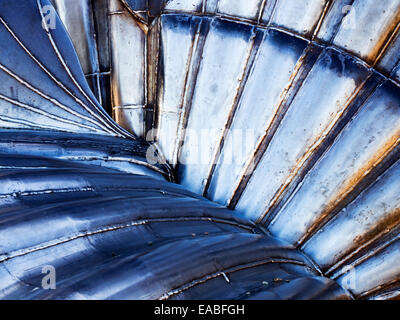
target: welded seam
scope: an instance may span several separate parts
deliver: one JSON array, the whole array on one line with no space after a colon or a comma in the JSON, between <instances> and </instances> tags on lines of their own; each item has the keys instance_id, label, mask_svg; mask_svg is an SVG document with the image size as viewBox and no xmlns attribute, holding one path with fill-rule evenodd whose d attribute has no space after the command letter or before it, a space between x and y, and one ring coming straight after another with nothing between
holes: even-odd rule
<instances>
[{"instance_id":1,"label":"welded seam","mask_svg":"<svg viewBox=\"0 0 400 320\"><path fill-rule=\"evenodd\" d=\"M2 17L0 17L0 21L6 29L18 44L28 55L45 73L47 75L61 88L89 113L93 115L94 113L88 106L71 92L44 66L22 42L8 25ZM100 123L98 123L99 127L100 125L104 130L110 134L114 132L109 130L108 129L108 128Z\"/></svg>"},{"instance_id":2,"label":"welded seam","mask_svg":"<svg viewBox=\"0 0 400 320\"><path fill-rule=\"evenodd\" d=\"M241 174L241 178L233 194L228 201L228 207L234 209L242 196L257 167L261 161L263 156L267 150L281 123L290 107L293 100L301 89L305 80L313 67L308 68L308 67L305 63L313 48L309 45L305 50L303 54L299 59L291 76L291 78L286 88L283 89L280 100L276 106L273 117L263 135L259 138L255 150L248 160Z\"/></svg>"},{"instance_id":3,"label":"welded seam","mask_svg":"<svg viewBox=\"0 0 400 320\"><path fill-rule=\"evenodd\" d=\"M170 191L162 188L148 187L149 188L138 186L140 187L114 187L92 186L81 187L70 188L54 189L49 189L25 191L21 192L16 191L8 193L0 194L0 199L20 197L24 197L46 195L54 194L71 193L94 192L102 193L105 192L114 192L118 191L123 192L154 192L162 194L164 196L171 196L180 198L184 198L190 200L201 200L195 196L191 196L187 194ZM128 199L136 199L136 197L129 196Z\"/></svg>"},{"instance_id":4,"label":"welded seam","mask_svg":"<svg viewBox=\"0 0 400 320\"><path fill-rule=\"evenodd\" d=\"M52 126L50 125L42 126L38 124L21 119L14 118L1 115L0 118L0 120L4 121L8 123L13 123L15 124L27 126L33 130L44 129L51 129L59 131L67 130L61 128ZM12 126L9 127L15 129L15 127L10 127Z\"/></svg>"},{"instance_id":5,"label":"welded seam","mask_svg":"<svg viewBox=\"0 0 400 320\"><path fill-rule=\"evenodd\" d=\"M7 102L11 104L28 110L34 113L36 113L48 118L54 120L68 124L74 126L87 129L93 132L97 132L99 131L95 128L63 118L54 115L44 111L35 107L33 107L19 101L12 99L9 97L0 94L0 99ZM59 130L63 130L62 129L66 130L69 128L64 128L60 127Z\"/></svg>"},{"instance_id":6,"label":"welded seam","mask_svg":"<svg viewBox=\"0 0 400 320\"><path fill-rule=\"evenodd\" d=\"M53 194L64 193L85 192L91 192L95 191L95 189L91 187L84 187L80 188L73 188L53 189L40 190L34 191L14 192L6 194L0 194L0 199L8 198L13 197L36 196L40 195Z\"/></svg>"},{"instance_id":7,"label":"welded seam","mask_svg":"<svg viewBox=\"0 0 400 320\"><path fill-rule=\"evenodd\" d=\"M259 35L256 29L254 27L252 31L252 36L250 40L251 44L247 55L243 69L233 102L220 139L217 147L212 158L211 164L203 189L203 196L207 196L208 190L219 159L223 151L225 141L230 131L233 121L238 109L242 99L243 94L247 85L248 79L250 78L250 74L253 69L257 59L261 42L266 38L266 32L262 35L261 39L256 39Z\"/></svg>"},{"instance_id":8,"label":"welded seam","mask_svg":"<svg viewBox=\"0 0 400 320\"><path fill-rule=\"evenodd\" d=\"M115 110L125 109L134 110L141 110L146 108L146 105L141 104L133 105L135 104L131 104L129 105L125 105L113 106L112 108Z\"/></svg>"},{"instance_id":9,"label":"welded seam","mask_svg":"<svg viewBox=\"0 0 400 320\"><path fill-rule=\"evenodd\" d=\"M385 300L398 297L400 296L400 279L398 278L381 285L380 285L372 289L362 293L358 295L358 299L370 300L380 296L380 295L384 294L385 296Z\"/></svg>"},{"instance_id":10,"label":"welded seam","mask_svg":"<svg viewBox=\"0 0 400 320\"><path fill-rule=\"evenodd\" d=\"M259 8L257 15L257 24L260 24L264 14L267 2L267 0L262 0L262 1Z\"/></svg>"},{"instance_id":11,"label":"welded seam","mask_svg":"<svg viewBox=\"0 0 400 320\"><path fill-rule=\"evenodd\" d=\"M141 24L142 25L141 28L142 28L146 27L147 29L148 24L146 20L144 19L139 15L130 7L126 1L127 0L121 0L121 1L124 5L127 10L133 17L136 21L136 22Z\"/></svg>"},{"instance_id":12,"label":"welded seam","mask_svg":"<svg viewBox=\"0 0 400 320\"><path fill-rule=\"evenodd\" d=\"M120 129L120 128L110 121L106 115L102 110L88 95L73 75L59 49L51 33L47 24L43 23L45 32L54 51L63 68L66 72L68 76L74 84L77 89L94 108L99 114L95 112L88 108L88 111L97 119L116 134L121 137L125 137L128 136L133 139L137 138L133 135ZM42 10L41 0L37 0L37 5L39 13L43 21L46 21Z\"/></svg>"},{"instance_id":13,"label":"welded seam","mask_svg":"<svg viewBox=\"0 0 400 320\"><path fill-rule=\"evenodd\" d=\"M157 141L158 137L159 123L159 115L162 105L160 102L157 106L157 101L161 101L160 97L162 93L162 89L160 84L164 83L160 79L161 76L159 72L161 68L160 66L161 36L161 18L153 21L149 27L149 31L146 38L146 76L147 74L146 83L146 110L145 115L146 119L146 140ZM147 136L147 135L151 134L151 136Z\"/></svg>"},{"instance_id":14,"label":"welded seam","mask_svg":"<svg viewBox=\"0 0 400 320\"><path fill-rule=\"evenodd\" d=\"M82 101L71 92L45 67L22 42L2 17L0 17L0 21L9 33L24 51L50 78L51 79L62 89L87 111L91 114L94 112ZM102 127L105 131L109 133L113 133L114 132L108 130L107 127L102 126L100 122L100 124L97 124Z\"/></svg>"},{"instance_id":15,"label":"welded seam","mask_svg":"<svg viewBox=\"0 0 400 320\"><path fill-rule=\"evenodd\" d=\"M298 246L303 247L306 242L320 229L332 220L337 215L341 208L345 207L348 203L349 198L356 192L359 194L367 188L364 187L360 188L361 184L366 181L368 182L368 175L374 175L375 170L378 170L377 176L379 177L387 171L385 167L383 172L379 172L380 166L385 164L385 160L388 160L389 155L400 145L400 136L393 143L388 146L386 150L382 153L365 169L360 169L357 171L363 173L357 177L357 180L352 182L351 186L346 189L338 196L335 199L327 201L328 204L316 221L312 224L298 242ZM377 177L369 181L369 185L373 184ZM334 205L332 204L334 200Z\"/></svg>"},{"instance_id":16,"label":"welded seam","mask_svg":"<svg viewBox=\"0 0 400 320\"><path fill-rule=\"evenodd\" d=\"M211 280L222 276L225 280L228 279L228 274L229 274L244 270L258 267L263 265L276 263L291 264L307 267L307 265L303 262L291 259L273 258L268 258L268 259L256 261L231 267L219 272L211 273L199 279L194 280L164 294L156 300L167 300L188 290L194 287L205 283ZM227 281L228 283L231 281Z\"/></svg>"},{"instance_id":17,"label":"welded seam","mask_svg":"<svg viewBox=\"0 0 400 320\"><path fill-rule=\"evenodd\" d=\"M179 164L179 160L181 156L184 143L191 110L193 104L193 100L200 71L202 61L202 57L206 42L211 22L207 20L201 20L198 31L197 36L196 48L195 53L195 66L192 66L191 74L193 74L191 77L191 82L185 90L185 98L189 94L190 96L185 102L182 109L180 122L179 123L179 130L180 134L177 138L178 145L176 159L177 159L176 172L178 171ZM204 36L199 35L204 24L205 26L205 32ZM191 90L187 91L188 88L191 88Z\"/></svg>"},{"instance_id":18,"label":"welded seam","mask_svg":"<svg viewBox=\"0 0 400 320\"><path fill-rule=\"evenodd\" d=\"M364 65L367 69L371 69L377 74L391 82L398 87L400 87L400 81L397 80L388 75L386 71L382 72L376 69L369 63L360 57L356 55L352 52L336 45L330 42L323 41L322 39L311 39L305 35L284 27L271 24L272 23L262 24L258 24L251 20L243 18L227 16L222 14L217 14L212 15L208 14L203 14L195 12L180 12L168 11L163 15L177 15L188 14L193 16L213 18L230 21L242 24L244 25L255 26L260 29L276 30L306 41L316 46L328 49L333 49L343 54L351 57L355 60Z\"/></svg>"},{"instance_id":19,"label":"welded seam","mask_svg":"<svg viewBox=\"0 0 400 320\"><path fill-rule=\"evenodd\" d=\"M326 275L330 275L334 274L337 270L347 262L358 255L360 252L367 251L369 247L370 248L370 252L375 252L374 248L373 248L376 243L381 239L391 232L389 231L394 229L400 225L400 217L397 221L390 225L389 225L383 230L360 246L353 250L332 266L325 272ZM392 242L388 243L391 244ZM395 239L397 239L396 236Z\"/></svg>"},{"instance_id":20,"label":"welded seam","mask_svg":"<svg viewBox=\"0 0 400 320\"><path fill-rule=\"evenodd\" d=\"M187 64L186 65L186 69L183 89L182 96L179 107L179 117L178 124L176 132L176 140L175 140L172 160L173 164L178 164L178 157L180 145L183 138L182 136L183 132L183 127L184 119L186 111L185 105L186 95L189 90L189 80L191 73L190 71L192 67L192 63L194 54L199 42L201 26L203 25L201 20L198 25L194 36L192 40L192 44L190 50Z\"/></svg>"},{"instance_id":21,"label":"welded seam","mask_svg":"<svg viewBox=\"0 0 400 320\"><path fill-rule=\"evenodd\" d=\"M97 40L96 27L95 13L93 4L93 0L89 0L88 3L89 8L90 6L90 19L91 27L93 31L92 36L92 40L94 52L94 60L91 56L90 60L91 64L94 64L95 66L96 73L100 73L100 66L99 53ZM93 89L96 90L97 88L97 93L93 91L93 92L96 97L97 94L97 99L100 105L103 105L101 88L100 87L100 78L98 74L95 76L96 86L98 87Z\"/></svg>"},{"instance_id":22,"label":"welded seam","mask_svg":"<svg viewBox=\"0 0 400 320\"><path fill-rule=\"evenodd\" d=\"M281 1L279 0L271 0L273 1L274 1L272 9L268 17L267 21L267 25L269 25L271 22L276 12L277 7L278 5L278 1ZM270 0L266 0L269 1L270 1Z\"/></svg>"},{"instance_id":23,"label":"welded seam","mask_svg":"<svg viewBox=\"0 0 400 320\"><path fill-rule=\"evenodd\" d=\"M385 41L384 45L380 48L379 52L373 62L372 65L374 67L377 65L380 60L385 54L389 48L392 44L397 35L397 34L400 29L400 21L399 21L396 26L391 32L391 33L388 38L387 41Z\"/></svg>"},{"instance_id":24,"label":"welded seam","mask_svg":"<svg viewBox=\"0 0 400 320\"><path fill-rule=\"evenodd\" d=\"M66 111L75 116L99 126L99 124L92 119L81 114L77 112L71 108L61 103L56 99L49 96L40 90L41 89L36 88L26 81L14 73L6 67L4 65L0 64L0 70L4 71L5 73L30 90L46 100L52 103L58 107ZM92 129L100 131L99 130L95 128Z\"/></svg>"},{"instance_id":25,"label":"welded seam","mask_svg":"<svg viewBox=\"0 0 400 320\"><path fill-rule=\"evenodd\" d=\"M378 254L400 239L400 235L397 235L386 242L373 249L369 252L347 265L347 266L356 267ZM342 268L341 270L336 270L341 266L339 266L334 269L332 268L328 270L325 274L330 275L331 278L336 280L337 279L341 276L346 273L346 268Z\"/></svg>"},{"instance_id":26,"label":"welded seam","mask_svg":"<svg viewBox=\"0 0 400 320\"><path fill-rule=\"evenodd\" d=\"M85 77L98 76L107 75L111 75L111 71L97 71L99 72L95 72L87 73L86 72Z\"/></svg>"},{"instance_id":27,"label":"welded seam","mask_svg":"<svg viewBox=\"0 0 400 320\"><path fill-rule=\"evenodd\" d=\"M127 223L108 226L89 231L80 232L70 236L58 238L58 239L48 241L32 247L14 251L15 252L0 254L0 263L19 257L56 246L82 238L114 231L135 227L147 225L153 223L189 222L198 221L202 221L211 222L219 224L225 224L232 225L252 233L254 228L234 222L217 218L209 217L181 217L179 218L149 218L133 221Z\"/></svg>"},{"instance_id":28,"label":"welded seam","mask_svg":"<svg viewBox=\"0 0 400 320\"><path fill-rule=\"evenodd\" d=\"M62 160L83 161L94 161L115 162L126 162L137 165L146 167L160 173L165 176L170 176L169 172L166 172L158 167L147 162L138 160L132 158L116 157L110 156L106 157L86 156L62 156L58 158Z\"/></svg>"},{"instance_id":29,"label":"welded seam","mask_svg":"<svg viewBox=\"0 0 400 320\"><path fill-rule=\"evenodd\" d=\"M202 0L202 13L206 13L207 1L208 0Z\"/></svg>"},{"instance_id":30,"label":"welded seam","mask_svg":"<svg viewBox=\"0 0 400 320\"><path fill-rule=\"evenodd\" d=\"M344 20L347 15L346 13L342 12L340 20L336 28L331 35L329 40L328 43L332 45L336 37L340 30ZM353 5L356 0L351 0L348 5L351 7L353 7Z\"/></svg>"},{"instance_id":31,"label":"welded seam","mask_svg":"<svg viewBox=\"0 0 400 320\"><path fill-rule=\"evenodd\" d=\"M312 170L313 166L309 168L307 167L307 163L314 160L314 156L319 152L322 147L325 147L324 154L331 146L324 146L324 144L328 138L332 136L337 126L341 121L343 117L348 111L355 99L357 99L364 88L367 82L372 77L369 74L359 87L356 88L344 105L341 111L337 113L328 126L313 143L311 146L309 146L300 159L298 159L296 164L292 167L289 175L266 206L260 220L266 221L267 225L278 215L278 212L272 214L271 212L274 208L278 207L281 202L285 200L285 196L292 190L297 190L297 186L301 184L308 172ZM303 177L299 181L295 181L299 176ZM308 170L304 172L306 168Z\"/></svg>"},{"instance_id":32,"label":"welded seam","mask_svg":"<svg viewBox=\"0 0 400 320\"><path fill-rule=\"evenodd\" d=\"M333 0L328 0L325 5L324 8L312 33L312 35L311 39L314 40L317 36L328 13L332 6L333 2Z\"/></svg>"}]
</instances>

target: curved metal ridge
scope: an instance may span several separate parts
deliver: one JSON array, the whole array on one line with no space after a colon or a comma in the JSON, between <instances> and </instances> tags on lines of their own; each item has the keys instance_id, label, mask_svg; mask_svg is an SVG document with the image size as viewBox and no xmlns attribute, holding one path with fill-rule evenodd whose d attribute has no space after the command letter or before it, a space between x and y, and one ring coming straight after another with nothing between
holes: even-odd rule
<instances>
[{"instance_id":1,"label":"curved metal ridge","mask_svg":"<svg viewBox=\"0 0 400 320\"><path fill-rule=\"evenodd\" d=\"M186 298L231 299L243 297L249 299L262 295L275 299L289 298L350 299L350 295L333 281L319 276L311 261L292 246L266 235L250 222L233 216L230 211L174 184L145 175L139 175L72 161L36 156L27 152L14 155L11 149L0 150L0 298L5 299L178 299ZM43 266L51 265L57 270L57 287L53 291L42 288ZM36 141L36 146L46 149L50 143L44 139L41 145ZM67 140L72 137L57 133L60 139ZM77 144L83 141L77 137L73 142ZM30 137L35 138L37 133L31 132ZM120 140L122 150L126 142ZM98 141L110 148L105 141ZM94 142L100 137L92 137Z\"/></svg>"}]
</instances>

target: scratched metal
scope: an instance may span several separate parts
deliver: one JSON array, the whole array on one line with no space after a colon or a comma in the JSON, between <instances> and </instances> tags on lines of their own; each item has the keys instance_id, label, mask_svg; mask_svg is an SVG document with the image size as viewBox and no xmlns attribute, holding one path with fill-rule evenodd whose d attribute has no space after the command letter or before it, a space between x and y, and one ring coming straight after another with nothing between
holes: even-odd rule
<instances>
[{"instance_id":1,"label":"scratched metal","mask_svg":"<svg viewBox=\"0 0 400 320\"><path fill-rule=\"evenodd\" d=\"M341 0L258 0L82 1L53 1L77 51L77 57L58 19L56 30L42 30L38 8L49 1L29 0L27 4L2 0L0 4L1 42L7 45L8 55L1 55L0 127L14 130L1 132L0 143L1 194L0 208L5 214L1 229L0 295L6 298L179 299L186 298L293 299L324 298L395 299L400 294L399 248L399 161L400 117L399 1ZM62 286L54 292L39 290L40 267L45 264L56 264ZM158 145L158 165L145 161L148 150L154 153ZM136 136L154 138L156 146L140 141ZM21 12L24 24L13 18L12 10ZM33 40L24 33L27 27L38 36ZM294 246L270 238L262 229ZM104 109L111 113L118 125L110 119ZM164 181L173 178L180 186ZM202 195L221 204L208 202ZM164 154L171 166L164 164Z\"/></svg>"}]
</instances>

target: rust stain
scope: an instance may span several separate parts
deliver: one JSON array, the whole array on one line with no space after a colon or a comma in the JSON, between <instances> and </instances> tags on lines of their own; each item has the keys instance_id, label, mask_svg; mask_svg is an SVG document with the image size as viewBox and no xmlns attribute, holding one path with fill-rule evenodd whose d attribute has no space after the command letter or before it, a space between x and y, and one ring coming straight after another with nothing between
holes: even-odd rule
<instances>
[{"instance_id":1,"label":"rust stain","mask_svg":"<svg viewBox=\"0 0 400 320\"><path fill-rule=\"evenodd\" d=\"M351 248L345 252L342 252L340 256L345 257L337 262L327 270L326 275L332 275L337 270L350 260L359 254L368 250L372 246L380 239L381 239L390 232L396 227L400 225L400 209L396 209L382 219L374 226L364 234L357 237L354 242ZM381 251L382 247L377 250L370 249L372 256L376 253ZM363 259L360 261L364 261ZM369 258L370 256L366 257Z\"/></svg>"},{"instance_id":2,"label":"rust stain","mask_svg":"<svg viewBox=\"0 0 400 320\"><path fill-rule=\"evenodd\" d=\"M228 201L228 207L233 208L235 207L243 193L254 171L268 147L269 143L268 136L273 136L285 114L290 105L287 105L291 90L294 90L294 97L302 85L304 79L298 79L304 70L305 62L312 48L308 47L300 58L295 67L293 72L290 77L288 85L283 90L271 121L264 134L259 140L253 154L247 162L244 169L241 174L241 179L232 195Z\"/></svg>"},{"instance_id":3,"label":"rust stain","mask_svg":"<svg viewBox=\"0 0 400 320\"><path fill-rule=\"evenodd\" d=\"M398 287L400 281L400 277L396 277L396 278L386 283L380 285L372 289L362 293L356 296L357 299L368 299L374 296L378 295L382 292L390 290L395 288ZM400 294L398 294L393 297L394 299L392 300L400 300Z\"/></svg>"},{"instance_id":4,"label":"rust stain","mask_svg":"<svg viewBox=\"0 0 400 320\"><path fill-rule=\"evenodd\" d=\"M354 242L354 246L364 246L368 243L371 243L371 240L375 240L381 237L389 232L396 226L400 223L400 208L390 213L382 219L370 230L364 234L357 237Z\"/></svg>"},{"instance_id":5,"label":"rust stain","mask_svg":"<svg viewBox=\"0 0 400 320\"><path fill-rule=\"evenodd\" d=\"M363 89L368 78L353 92L353 93L344 106L341 111L337 113L335 117L334 116L324 132L320 136L316 137L315 143L307 149L303 155L297 162L292 169L290 174L284 183L269 203L266 210L259 220L262 221L267 216L271 209L279 203L282 199L290 186L297 177L304 165L320 147L333 130L335 126L352 103L358 96L359 92Z\"/></svg>"},{"instance_id":6,"label":"rust stain","mask_svg":"<svg viewBox=\"0 0 400 320\"><path fill-rule=\"evenodd\" d=\"M373 157L368 161L344 184L342 188L337 194L332 197L333 200L329 201L325 208L321 213L316 221L312 225L309 229L307 233L297 242L301 246L324 224L327 217L331 216L333 211L344 202L347 198L373 169L377 167L399 144L400 140L400 130L398 130L393 136L389 138L383 147L379 151L375 153Z\"/></svg>"},{"instance_id":7,"label":"rust stain","mask_svg":"<svg viewBox=\"0 0 400 320\"><path fill-rule=\"evenodd\" d=\"M373 67L377 64L388 48L397 34L400 27L400 8L399 8L391 21L387 25L384 31L380 36L379 39L368 55L366 60L371 63L372 67Z\"/></svg>"},{"instance_id":8,"label":"rust stain","mask_svg":"<svg viewBox=\"0 0 400 320\"><path fill-rule=\"evenodd\" d=\"M229 115L227 120L218 146L216 149L206 181L203 191L203 196L207 196L207 194L213 175L215 171L218 160L222 153L226 139L233 122L234 117L237 111L251 72L255 64L259 50L261 42L265 39L266 33L260 36L255 29L252 29L253 34L251 38L251 44L249 48L247 57L243 67L241 77L238 82L238 85L236 89L236 93L231 107Z\"/></svg>"}]
</instances>

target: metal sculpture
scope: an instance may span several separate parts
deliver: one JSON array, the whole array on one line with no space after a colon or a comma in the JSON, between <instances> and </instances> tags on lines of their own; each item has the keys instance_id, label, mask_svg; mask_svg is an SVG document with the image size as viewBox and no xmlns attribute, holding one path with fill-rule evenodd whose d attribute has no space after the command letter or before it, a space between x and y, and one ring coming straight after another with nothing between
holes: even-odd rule
<instances>
[{"instance_id":1,"label":"metal sculpture","mask_svg":"<svg viewBox=\"0 0 400 320\"><path fill-rule=\"evenodd\" d=\"M261 1L205 0L138 1L40 0L18 1L0 0L0 37L3 48L0 54L0 212L0 298L7 299L383 299L399 297L399 141L400 135L399 46L400 4L398 0L377 1L315 0L304 3L296 0ZM56 287L43 287L43 271L53 267L57 275ZM60 16L50 16L54 5Z\"/></svg>"}]
</instances>

